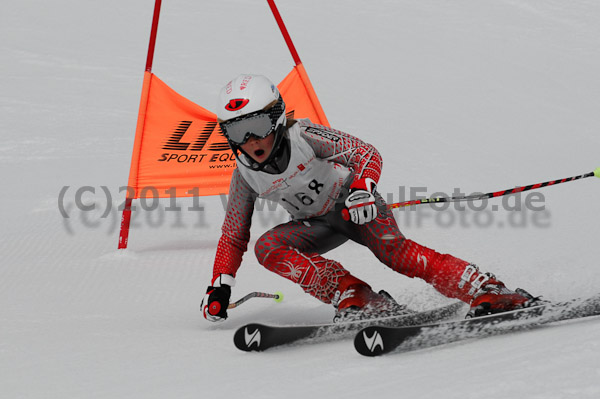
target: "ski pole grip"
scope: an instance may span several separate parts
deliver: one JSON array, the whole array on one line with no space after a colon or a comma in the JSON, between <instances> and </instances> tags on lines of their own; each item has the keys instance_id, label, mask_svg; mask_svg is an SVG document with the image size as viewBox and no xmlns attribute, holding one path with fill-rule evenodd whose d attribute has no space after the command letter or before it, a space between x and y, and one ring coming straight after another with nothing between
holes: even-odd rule
<instances>
[{"instance_id":1,"label":"ski pole grip","mask_svg":"<svg viewBox=\"0 0 600 399\"><path fill-rule=\"evenodd\" d=\"M213 316L218 314L219 313L221 309L221 305L220 303L215 301L216 302L211 303L208 309L209 314L213 315Z\"/></svg>"},{"instance_id":2,"label":"ski pole grip","mask_svg":"<svg viewBox=\"0 0 600 399\"><path fill-rule=\"evenodd\" d=\"M349 212L347 208L343 208L345 209L342 209L341 214L342 218L346 221L348 221L350 220L350 216Z\"/></svg>"}]
</instances>

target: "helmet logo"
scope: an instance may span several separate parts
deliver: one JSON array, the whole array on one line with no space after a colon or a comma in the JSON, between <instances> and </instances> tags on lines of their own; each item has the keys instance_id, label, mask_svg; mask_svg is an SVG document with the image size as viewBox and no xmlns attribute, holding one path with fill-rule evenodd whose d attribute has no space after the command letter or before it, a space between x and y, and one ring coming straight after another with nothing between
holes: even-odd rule
<instances>
[{"instance_id":1,"label":"helmet logo","mask_svg":"<svg viewBox=\"0 0 600 399\"><path fill-rule=\"evenodd\" d=\"M248 84L253 77L254 76L248 75L250 76L245 76L242 81L240 86L240 90L242 90L246 89Z\"/></svg>"},{"instance_id":2,"label":"helmet logo","mask_svg":"<svg viewBox=\"0 0 600 399\"><path fill-rule=\"evenodd\" d=\"M241 109L247 105L249 101L249 99L243 99L240 98L236 99L231 99L227 105L225 105L225 109L229 111L236 111Z\"/></svg>"}]
</instances>

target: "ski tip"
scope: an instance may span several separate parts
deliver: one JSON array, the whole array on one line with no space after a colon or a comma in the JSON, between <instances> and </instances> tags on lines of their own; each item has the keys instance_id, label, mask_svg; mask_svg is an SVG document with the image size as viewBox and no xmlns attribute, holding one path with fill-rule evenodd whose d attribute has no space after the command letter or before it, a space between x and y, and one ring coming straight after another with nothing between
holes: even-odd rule
<instances>
[{"instance_id":1,"label":"ski tip","mask_svg":"<svg viewBox=\"0 0 600 399\"><path fill-rule=\"evenodd\" d=\"M596 168L594 171L594 175L599 178L600 178L600 167Z\"/></svg>"},{"instance_id":2,"label":"ski tip","mask_svg":"<svg viewBox=\"0 0 600 399\"><path fill-rule=\"evenodd\" d=\"M262 337L261 330L263 326L259 324L249 324L239 328L234 335L234 343L237 348L243 351L249 352L252 351L261 351L265 349L261 345L261 341Z\"/></svg>"},{"instance_id":3,"label":"ski tip","mask_svg":"<svg viewBox=\"0 0 600 399\"><path fill-rule=\"evenodd\" d=\"M281 291L277 291L276 293L275 291L275 299L274 297L275 302L279 303L283 301L284 297L283 293Z\"/></svg>"}]
</instances>

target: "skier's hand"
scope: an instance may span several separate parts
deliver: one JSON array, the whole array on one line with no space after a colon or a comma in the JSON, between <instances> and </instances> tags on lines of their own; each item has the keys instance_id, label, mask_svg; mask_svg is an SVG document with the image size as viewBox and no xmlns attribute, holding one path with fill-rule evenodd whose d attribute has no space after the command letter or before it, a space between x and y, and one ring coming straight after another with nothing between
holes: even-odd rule
<instances>
[{"instance_id":1,"label":"skier's hand","mask_svg":"<svg viewBox=\"0 0 600 399\"><path fill-rule=\"evenodd\" d=\"M373 220L377 217L377 208L375 204L375 198L373 194L376 188L376 182L370 178L362 178L352 183L350 187L350 193L346 199L345 202L346 209L342 210L342 215L345 220L350 220L354 223L361 225L369 222Z\"/></svg>"},{"instance_id":2,"label":"skier's hand","mask_svg":"<svg viewBox=\"0 0 600 399\"><path fill-rule=\"evenodd\" d=\"M235 279L231 275L225 274L220 274L213 280L212 285L207 288L207 292L201 304L201 311L206 319L212 322L218 322L223 321L228 317L227 312L231 294L231 289L235 284Z\"/></svg>"}]
</instances>

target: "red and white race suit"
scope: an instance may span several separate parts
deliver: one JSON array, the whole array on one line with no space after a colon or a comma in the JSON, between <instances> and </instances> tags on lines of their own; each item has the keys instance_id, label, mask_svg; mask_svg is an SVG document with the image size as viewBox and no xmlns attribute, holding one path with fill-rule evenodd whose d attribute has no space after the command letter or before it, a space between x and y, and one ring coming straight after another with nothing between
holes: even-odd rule
<instances>
[{"instance_id":1,"label":"red and white race suit","mask_svg":"<svg viewBox=\"0 0 600 399\"><path fill-rule=\"evenodd\" d=\"M373 146L349 134L301 119L288 129L291 150L290 161L286 170L280 174L253 171L239 162L231 181L226 215L217 249L213 272L214 277L223 274L235 275L240 265L250 237L250 227L255 201L258 197L275 201L284 207L292 217L291 221L277 226L266 232L256 241L255 252L259 263L268 269L300 285L303 290L325 303L330 303L336 292L340 279L350 274L339 262L324 258L322 254L350 240L368 247L380 261L396 271L410 277L419 277L431 284L444 295L471 302L473 290L470 283L479 277L481 273L466 273L468 262L446 254L441 254L405 238L382 197L375 192L378 215L376 219L361 226L342 219L341 212L347 188L353 181L368 177L378 182L382 168L382 158Z\"/></svg>"}]
</instances>

